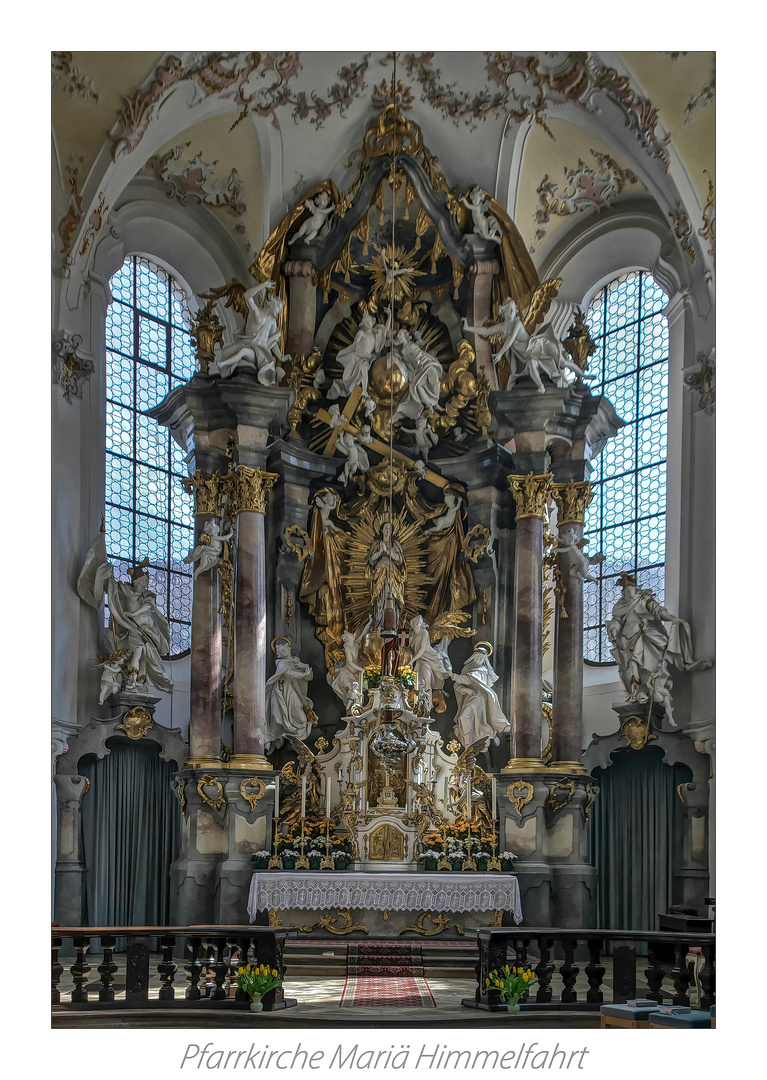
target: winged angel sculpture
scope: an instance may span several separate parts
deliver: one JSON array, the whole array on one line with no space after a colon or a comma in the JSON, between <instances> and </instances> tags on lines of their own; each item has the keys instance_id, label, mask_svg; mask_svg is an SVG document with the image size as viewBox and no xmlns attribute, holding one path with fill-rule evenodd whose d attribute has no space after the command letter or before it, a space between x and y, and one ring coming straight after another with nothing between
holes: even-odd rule
<instances>
[{"instance_id":1,"label":"winged angel sculpture","mask_svg":"<svg viewBox=\"0 0 767 1080\"><path fill-rule=\"evenodd\" d=\"M485 825L489 830L494 829L494 808L489 805L490 801L491 782L489 777L476 762L478 754L486 751L490 740L486 735L464 749L450 775L448 786L448 808L457 815L465 818L467 814L469 785L471 785L471 821L475 824Z\"/></svg>"},{"instance_id":2,"label":"winged angel sculpture","mask_svg":"<svg viewBox=\"0 0 767 1080\"><path fill-rule=\"evenodd\" d=\"M290 761L284 765L280 773L280 780L293 790L281 798L280 821L281 826L288 828L300 821L302 816L302 793L305 786L305 817L319 819L322 813L320 802L320 792L321 778L314 754L304 743L290 735L286 735L287 740L299 756L297 762Z\"/></svg>"}]
</instances>

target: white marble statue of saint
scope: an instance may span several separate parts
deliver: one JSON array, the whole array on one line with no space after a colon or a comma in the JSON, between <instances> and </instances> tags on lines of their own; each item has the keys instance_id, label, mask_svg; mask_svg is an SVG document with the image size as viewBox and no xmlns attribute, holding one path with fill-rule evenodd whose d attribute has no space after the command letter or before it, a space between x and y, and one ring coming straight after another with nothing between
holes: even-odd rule
<instances>
[{"instance_id":1,"label":"white marble statue of saint","mask_svg":"<svg viewBox=\"0 0 767 1080\"><path fill-rule=\"evenodd\" d=\"M420 614L411 618L410 625L409 646L412 654L410 665L418 676L418 689L419 699L424 702L426 716L431 710L434 690L441 690L445 682L446 675L443 658L432 644L428 626Z\"/></svg>"},{"instance_id":2,"label":"white marble statue of saint","mask_svg":"<svg viewBox=\"0 0 767 1080\"><path fill-rule=\"evenodd\" d=\"M364 665L360 663L359 654L361 641L371 624L369 619L358 635L346 629L342 634L344 653L344 662L335 666L333 679L328 671L327 679L332 689L343 702L345 710L345 715L350 715L353 708L362 704L362 693L360 685L360 678L364 671Z\"/></svg>"},{"instance_id":3,"label":"white marble statue of saint","mask_svg":"<svg viewBox=\"0 0 767 1080\"><path fill-rule=\"evenodd\" d=\"M642 703L652 701L665 707L669 721L675 726L672 709L670 664L684 671L692 672L712 667L711 659L694 659L690 628L685 621L670 612L656 600L651 590L639 586L634 575L625 573L617 580L623 591L614 607L606 628L628 700ZM664 623L671 623L668 630Z\"/></svg>"},{"instance_id":4,"label":"white marble statue of saint","mask_svg":"<svg viewBox=\"0 0 767 1080\"><path fill-rule=\"evenodd\" d=\"M198 563L194 573L195 581L200 574L217 567L224 550L224 544L234 536L234 532L230 531L224 534L220 533L220 526L217 520L209 519L204 522L200 539L194 548L184 559L184 563Z\"/></svg>"},{"instance_id":5,"label":"white marble statue of saint","mask_svg":"<svg viewBox=\"0 0 767 1080\"><path fill-rule=\"evenodd\" d=\"M140 693L148 693L147 682L164 692L172 692L173 685L167 673L162 657L170 652L170 631L168 623L157 607L156 597L149 587L149 577L145 568L146 560L129 571L131 582L117 582L106 552L105 533L100 532L89 549L77 583L77 594L92 607L99 608L106 593L110 615L110 626L116 652L123 650L127 656L122 665L125 681L123 689Z\"/></svg>"},{"instance_id":6,"label":"white marble statue of saint","mask_svg":"<svg viewBox=\"0 0 767 1080\"><path fill-rule=\"evenodd\" d=\"M489 735L496 745L500 742L500 734L510 731L510 724L502 710L498 697L493 688L499 677L491 665L492 646L485 642L478 642L471 655L464 664L460 674L453 677L457 706L454 730L455 737L466 747Z\"/></svg>"},{"instance_id":7,"label":"white marble statue of saint","mask_svg":"<svg viewBox=\"0 0 767 1080\"><path fill-rule=\"evenodd\" d=\"M242 298L248 310L244 331L236 336L234 341L222 347L221 352L211 364L210 370L224 378L228 377L241 366L257 370L259 382L265 386L272 386L281 381L285 373L283 362L292 359L281 353L279 346L281 334L278 322L285 300L278 297L268 296L267 292L274 289L274 281L267 280L245 291Z\"/></svg>"},{"instance_id":8,"label":"white marble statue of saint","mask_svg":"<svg viewBox=\"0 0 767 1080\"><path fill-rule=\"evenodd\" d=\"M368 398L369 369L384 349L391 326L391 309L389 309L387 322L383 324L376 323L374 316L368 312L362 315L360 326L351 344L338 352L336 357L343 370L343 374L333 381L327 395L329 400L348 396L356 386L360 386L364 397Z\"/></svg>"},{"instance_id":9,"label":"white marble statue of saint","mask_svg":"<svg viewBox=\"0 0 767 1080\"><path fill-rule=\"evenodd\" d=\"M413 338L407 329L401 328L394 338L395 355L407 378L407 394L402 400L394 415L394 423L405 416L415 420L425 413L431 413L438 410L438 406L441 384L444 373L440 360L424 348L423 341Z\"/></svg>"},{"instance_id":10,"label":"white marble statue of saint","mask_svg":"<svg viewBox=\"0 0 767 1080\"><path fill-rule=\"evenodd\" d=\"M266 717L265 747L266 753L281 746L288 735L304 742L317 719L313 709L313 703L307 693L309 683L313 677L313 669L292 654L290 643L284 639L276 639L272 646L276 656L275 673L265 682L267 719Z\"/></svg>"},{"instance_id":11,"label":"white marble statue of saint","mask_svg":"<svg viewBox=\"0 0 767 1080\"><path fill-rule=\"evenodd\" d=\"M339 433L336 443L336 449L345 455L346 461L339 478L341 484L345 484L356 475L367 471L370 466L369 458L363 444L369 445L373 438L369 424L365 424L358 433L345 430Z\"/></svg>"},{"instance_id":12,"label":"white marble statue of saint","mask_svg":"<svg viewBox=\"0 0 767 1080\"><path fill-rule=\"evenodd\" d=\"M476 185L470 190L468 199L462 195L459 200L472 214L474 232L485 239L499 243L502 238L500 224L496 216L490 213L488 197L480 187Z\"/></svg>"},{"instance_id":13,"label":"white marble statue of saint","mask_svg":"<svg viewBox=\"0 0 767 1080\"><path fill-rule=\"evenodd\" d=\"M510 374L506 389L510 390L518 379L526 374L532 378L538 388L539 393L546 391L540 379L540 373L545 374L557 386L565 385L565 370L569 370L578 376L582 376L582 370L568 355L555 333L550 323L544 323L524 344L520 344L514 351L518 364L517 369Z\"/></svg>"},{"instance_id":14,"label":"white marble statue of saint","mask_svg":"<svg viewBox=\"0 0 767 1080\"><path fill-rule=\"evenodd\" d=\"M304 206L309 212L309 217L305 219L300 228L289 241L289 246L301 240L308 244L313 243L329 216L334 213L335 207L329 193L322 189L313 199L305 200Z\"/></svg>"},{"instance_id":15,"label":"white marble statue of saint","mask_svg":"<svg viewBox=\"0 0 767 1080\"><path fill-rule=\"evenodd\" d=\"M604 555L600 554L590 556L582 549L587 545L582 541L578 542L576 530L571 527L567 527L560 531L556 550L565 581L593 582L598 580L590 575L591 566L604 562Z\"/></svg>"}]
</instances>

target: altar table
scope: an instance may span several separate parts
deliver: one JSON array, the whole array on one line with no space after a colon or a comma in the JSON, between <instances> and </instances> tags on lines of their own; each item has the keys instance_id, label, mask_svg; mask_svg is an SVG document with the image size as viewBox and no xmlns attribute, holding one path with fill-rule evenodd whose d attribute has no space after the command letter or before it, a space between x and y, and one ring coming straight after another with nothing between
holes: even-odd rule
<instances>
[{"instance_id":1,"label":"altar table","mask_svg":"<svg viewBox=\"0 0 767 1080\"><path fill-rule=\"evenodd\" d=\"M510 874L472 872L450 873L439 871L417 873L320 871L316 872L274 870L253 873L248 900L248 913L251 923L255 921L258 910L273 909L277 911L335 909L382 911L482 912L502 910L510 912L517 926L523 920L518 879Z\"/></svg>"}]
</instances>

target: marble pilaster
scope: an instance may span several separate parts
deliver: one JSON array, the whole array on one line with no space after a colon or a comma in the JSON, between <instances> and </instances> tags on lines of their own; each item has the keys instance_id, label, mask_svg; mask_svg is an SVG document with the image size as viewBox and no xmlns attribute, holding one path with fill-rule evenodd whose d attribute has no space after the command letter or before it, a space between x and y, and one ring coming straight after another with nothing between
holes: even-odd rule
<instances>
[{"instance_id":1,"label":"marble pilaster","mask_svg":"<svg viewBox=\"0 0 767 1080\"><path fill-rule=\"evenodd\" d=\"M482 327L491 316L492 302L492 287L495 276L499 271L499 263L495 258L480 258L473 264L469 273L470 295L469 312L467 320L470 326ZM472 342L476 357L476 370L485 374L491 389L498 389L498 380L489 339L475 334L468 337Z\"/></svg>"}]
</instances>

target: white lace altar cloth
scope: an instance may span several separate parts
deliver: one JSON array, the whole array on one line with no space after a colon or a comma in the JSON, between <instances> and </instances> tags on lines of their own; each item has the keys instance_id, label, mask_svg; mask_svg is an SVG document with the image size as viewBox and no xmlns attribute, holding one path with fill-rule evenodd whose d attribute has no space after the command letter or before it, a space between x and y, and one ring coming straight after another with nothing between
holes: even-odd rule
<instances>
[{"instance_id":1,"label":"white lace altar cloth","mask_svg":"<svg viewBox=\"0 0 767 1080\"><path fill-rule=\"evenodd\" d=\"M255 921L257 911L263 909L288 910L355 909L403 911L476 912L503 910L511 913L517 925L522 919L519 885L516 877L507 874L470 872L450 874L438 870L423 874L403 873L271 871L253 874L248 899L248 912L251 923Z\"/></svg>"}]
</instances>

